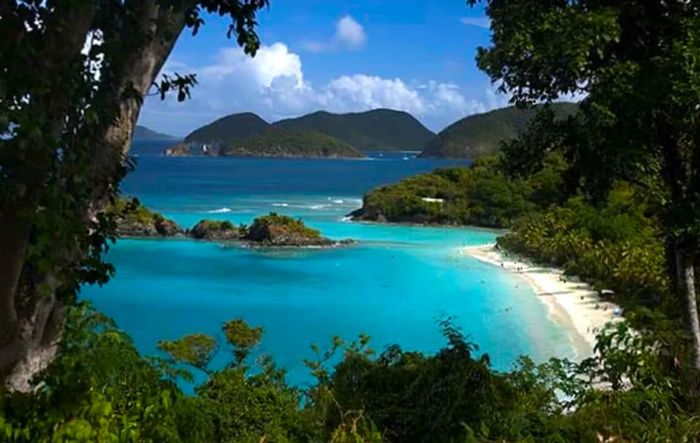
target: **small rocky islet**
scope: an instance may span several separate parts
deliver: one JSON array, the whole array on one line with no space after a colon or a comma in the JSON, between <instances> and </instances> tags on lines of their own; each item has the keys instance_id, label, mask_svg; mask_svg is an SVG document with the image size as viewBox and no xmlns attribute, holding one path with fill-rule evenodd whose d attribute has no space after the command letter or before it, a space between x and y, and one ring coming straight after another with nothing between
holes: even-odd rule
<instances>
[{"instance_id":1,"label":"small rocky islet","mask_svg":"<svg viewBox=\"0 0 700 443\"><path fill-rule=\"evenodd\" d=\"M274 213L258 217L249 225L235 225L229 221L213 220L201 220L189 229L184 229L172 221L142 205L137 198L117 200L108 210L114 217L117 227L117 232L120 237L147 238L188 237L193 239L207 241L226 241L239 242L248 247L332 247L354 243L353 240L334 241L323 236L320 231L306 226L300 219Z\"/></svg>"}]
</instances>

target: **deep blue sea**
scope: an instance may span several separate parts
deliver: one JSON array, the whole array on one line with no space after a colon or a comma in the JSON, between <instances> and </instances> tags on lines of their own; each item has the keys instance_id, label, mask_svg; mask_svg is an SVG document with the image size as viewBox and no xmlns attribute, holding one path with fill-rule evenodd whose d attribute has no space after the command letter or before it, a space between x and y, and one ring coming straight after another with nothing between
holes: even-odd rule
<instances>
[{"instance_id":1,"label":"deep blue sea","mask_svg":"<svg viewBox=\"0 0 700 443\"><path fill-rule=\"evenodd\" d=\"M311 379L301 360L313 357L309 347L313 342L325 347L335 335L351 340L363 332L371 336L373 349L380 351L390 344L400 344L404 349L432 352L444 345L437 322L449 316L490 357L495 368L507 370L519 355L527 354L540 361L552 356L574 356L568 333L548 318L547 309L522 279L460 254L459 246L491 243L498 234L490 230L399 226L348 222L343 216L361 206L362 195L373 187L460 162L419 159L407 154L375 154L368 160L251 159L247 158L170 158L157 156L163 142L136 143L133 152L139 155L136 169L121 186L124 194L137 196L144 204L187 227L204 218L249 223L256 216L274 211L299 217L333 239L359 239L359 245L329 250L260 251L189 240L119 240L107 257L118 269L115 278L103 287L85 287L82 294L126 330L143 353L156 354L156 342L200 331L221 337L220 326L226 319L241 318L266 330L259 352L270 353L279 365L287 369L289 382L302 386ZM219 365L227 358L222 352L217 361Z\"/></svg>"}]
</instances>

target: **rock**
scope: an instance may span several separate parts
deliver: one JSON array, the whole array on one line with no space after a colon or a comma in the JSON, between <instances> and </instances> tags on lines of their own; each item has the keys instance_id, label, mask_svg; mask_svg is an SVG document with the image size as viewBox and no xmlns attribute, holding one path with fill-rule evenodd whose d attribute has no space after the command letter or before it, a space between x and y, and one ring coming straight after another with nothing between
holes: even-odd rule
<instances>
[{"instance_id":1,"label":"rock","mask_svg":"<svg viewBox=\"0 0 700 443\"><path fill-rule=\"evenodd\" d=\"M270 213L269 215L256 218L253 223L247 230L246 235L242 238L254 244L265 246L293 246L297 247L316 246L332 246L336 243L327 238L322 236L318 230L307 227L302 221L287 216Z\"/></svg>"},{"instance_id":2,"label":"rock","mask_svg":"<svg viewBox=\"0 0 700 443\"><path fill-rule=\"evenodd\" d=\"M111 206L107 209L107 213L111 213L114 217L117 224L117 231L118 235L126 237L171 237L184 234L184 230L173 221L165 218L161 215L153 212L144 207L137 198L127 199L120 198Z\"/></svg>"},{"instance_id":3,"label":"rock","mask_svg":"<svg viewBox=\"0 0 700 443\"><path fill-rule=\"evenodd\" d=\"M166 237L170 237L184 234L184 230L178 225L174 221L164 218L158 214L155 221L155 228L158 233L159 234Z\"/></svg>"},{"instance_id":4,"label":"rock","mask_svg":"<svg viewBox=\"0 0 700 443\"><path fill-rule=\"evenodd\" d=\"M241 230L228 221L223 221L201 220L193 227L187 233L194 238L206 240L239 240L241 237Z\"/></svg>"}]
</instances>

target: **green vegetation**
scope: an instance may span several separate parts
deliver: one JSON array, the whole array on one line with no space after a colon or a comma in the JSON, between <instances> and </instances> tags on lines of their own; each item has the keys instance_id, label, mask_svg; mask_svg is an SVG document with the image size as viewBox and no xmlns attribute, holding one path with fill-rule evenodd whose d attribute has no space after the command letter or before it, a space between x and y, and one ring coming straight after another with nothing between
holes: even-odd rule
<instances>
[{"instance_id":1,"label":"green vegetation","mask_svg":"<svg viewBox=\"0 0 700 443\"><path fill-rule=\"evenodd\" d=\"M523 105L555 101L566 95L580 94L584 97L577 113L564 122L551 120L535 129L535 136L528 137L534 164L553 147L550 141L557 138L571 165L570 171L583 195L596 206L600 206L619 180L635 183L641 194L649 196L657 203L654 212L664 250L665 267L675 298L672 302L685 326L687 352L684 361L692 371L687 388L700 398L700 315L698 311L696 272L700 247L700 104L700 13L695 2L648 3L628 2L604 3L593 1L561 2L534 2L527 0L515 0L506 2L489 2L487 7L493 33L490 47L479 49L477 63L503 91L510 93L514 102Z\"/></svg>"},{"instance_id":2,"label":"green vegetation","mask_svg":"<svg viewBox=\"0 0 700 443\"><path fill-rule=\"evenodd\" d=\"M138 198L133 197L131 198L119 198L106 210L109 212L117 216L124 218L126 221L138 224L154 224L156 220L163 218L159 213L154 212L143 206Z\"/></svg>"},{"instance_id":3,"label":"green vegetation","mask_svg":"<svg viewBox=\"0 0 700 443\"><path fill-rule=\"evenodd\" d=\"M143 206L137 198L120 198L107 208L106 213L107 217L115 221L116 225L116 233L121 236L144 237L167 236L173 236L184 232L174 221L165 218L161 214L154 212Z\"/></svg>"},{"instance_id":4,"label":"green vegetation","mask_svg":"<svg viewBox=\"0 0 700 443\"><path fill-rule=\"evenodd\" d=\"M553 154L548 159L544 168L537 174L522 180L509 180L500 167L500 160L496 157L488 157L477 161L469 168L457 168L439 169L434 172L404 179L397 184L381 187L370 192L363 198L363 207L351 215L356 219L365 220L432 224L473 225L498 228L510 227L518 217L557 202L563 198L561 188L561 173L566 165L561 155Z\"/></svg>"},{"instance_id":5,"label":"green vegetation","mask_svg":"<svg viewBox=\"0 0 700 443\"><path fill-rule=\"evenodd\" d=\"M498 151L501 143L515 139L527 127L528 123L537 113L537 109L520 109L512 106L480 114L468 116L446 128L429 141L424 147L420 157L457 158L475 159L485 155L491 155ZM554 103L550 105L560 119L576 113L577 105L572 103Z\"/></svg>"},{"instance_id":6,"label":"green vegetation","mask_svg":"<svg viewBox=\"0 0 700 443\"><path fill-rule=\"evenodd\" d=\"M507 251L535 259L540 262L564 268L567 272L578 276L600 289L611 289L615 291L618 301L631 308L642 305L658 308L662 302L669 303L670 283L665 261L664 245L657 220L649 216L638 190L628 184L618 183L602 207L595 207L579 196L573 197L561 206L555 206L545 211L530 214L516 222L511 232L498 239L498 245Z\"/></svg>"},{"instance_id":7,"label":"green vegetation","mask_svg":"<svg viewBox=\"0 0 700 443\"><path fill-rule=\"evenodd\" d=\"M308 227L300 220L287 216L274 213L256 218L250 226L245 228L246 232L244 239L258 244L270 246L327 246L333 243L321 235L320 231Z\"/></svg>"},{"instance_id":8,"label":"green vegetation","mask_svg":"<svg viewBox=\"0 0 700 443\"><path fill-rule=\"evenodd\" d=\"M570 274L579 276L599 289L613 289L619 302L629 308L644 306L660 309L671 317L678 316L670 300L671 291L657 202L654 195L648 195L637 185L618 181L603 201L596 204L579 193L567 194L565 184L570 168L559 151L549 153L537 170L513 177L508 168L509 162L497 157L487 157L475 162L471 168L444 169L406 179L396 184L375 189L366 195L361 209L352 214L356 219L378 221L467 225L511 229L498 239L498 246L508 253L518 254L544 264L560 267Z\"/></svg>"},{"instance_id":9,"label":"green vegetation","mask_svg":"<svg viewBox=\"0 0 700 443\"><path fill-rule=\"evenodd\" d=\"M361 150L419 150L434 134L415 118L406 112L384 109L377 109L365 112L340 114L335 114L324 111L320 111L300 117L276 122L275 126L286 129L300 129L317 131L337 138Z\"/></svg>"},{"instance_id":10,"label":"green vegetation","mask_svg":"<svg viewBox=\"0 0 700 443\"><path fill-rule=\"evenodd\" d=\"M221 148L220 154L226 156L288 157L354 157L358 158L365 157L362 153L343 141L316 131L283 129L279 128L270 128L258 134L246 139L230 143Z\"/></svg>"},{"instance_id":11,"label":"green vegetation","mask_svg":"<svg viewBox=\"0 0 700 443\"><path fill-rule=\"evenodd\" d=\"M66 305L74 304L82 284L105 284L115 271L103 255L118 233L114 216L101 210L117 198L120 182L134 164L127 155L139 112L147 96L157 94L162 99L173 94L178 102L187 99L196 80L195 74L160 73L175 43L186 28L196 34L204 24L204 14L217 15L246 55L255 55L260 43L256 30L258 12L268 7L268 0L165 2L161 0L121 1L74 0L38 2L2 2L0 12L0 166L0 382L16 389L28 389L27 379L54 357L56 343L61 339Z\"/></svg>"},{"instance_id":12,"label":"green vegetation","mask_svg":"<svg viewBox=\"0 0 700 443\"><path fill-rule=\"evenodd\" d=\"M486 10L491 19L492 47L479 49L478 64L518 103L550 102L573 93L585 96L576 114L565 120L541 119L520 140L505 146L503 159L480 162L471 171L450 170L419 178L387 191L396 195L375 205L399 218L403 200L411 208L407 216L452 223L471 221L514 229L499 242L502 246L572 270L600 285L612 286L631 310L628 321L600 334L594 358L575 363L554 360L537 367L524 358L511 372L497 373L449 323L442 324L448 345L430 357L392 347L375 357L365 336L350 345L336 339L327 353L315 348L317 360L306 362L318 382L305 391L285 385L282 372L266 358L258 366L248 363L263 332L238 320L224 324L225 345L201 334L160 343L165 358L140 357L130 340L106 319L75 304L80 285L106 282L114 270L102 258L125 206L103 213L95 209L116 198L119 183L129 166L122 158L144 97L153 86L161 96L175 90L180 101L188 96L194 76L156 76L185 25L198 31L203 11L231 17L231 31L248 54L258 49L255 15L268 1L193 2L186 9L151 0L138 1L4 2L0 16L2 92L0 103L0 247L0 437L9 442L78 441L162 442L299 441L339 442L378 441L699 441L700 332L695 279L700 241L700 163L698 159L700 84L700 18L696 2L542 2L527 0L488 3ZM249 235L266 240L279 226L281 235L319 235L273 213L252 225ZM176 379L194 380L188 366L206 375L190 397L179 390ZM413 206L417 199L444 199L442 211ZM223 369L210 365L219 347L232 351ZM28 357L40 355L49 366L39 373L27 369ZM84 51L86 39L98 30L106 42ZM134 222L158 222L155 217L136 207ZM91 69L97 62L104 67L97 77ZM21 378L35 375L29 387Z\"/></svg>"},{"instance_id":13,"label":"green vegetation","mask_svg":"<svg viewBox=\"0 0 700 443\"><path fill-rule=\"evenodd\" d=\"M188 230L188 234L197 239L216 240L228 240L239 239L245 232L244 226L236 227L229 221L211 220L201 220Z\"/></svg>"},{"instance_id":14,"label":"green vegetation","mask_svg":"<svg viewBox=\"0 0 700 443\"><path fill-rule=\"evenodd\" d=\"M269 128L270 124L254 113L239 113L226 116L193 131L185 137L185 142L192 143L219 144L223 145L249 138L254 136Z\"/></svg>"},{"instance_id":15,"label":"green vegetation","mask_svg":"<svg viewBox=\"0 0 700 443\"><path fill-rule=\"evenodd\" d=\"M135 128L133 138L135 140L174 140L178 138L174 136L156 132L144 126L138 125Z\"/></svg>"},{"instance_id":16,"label":"green vegetation","mask_svg":"<svg viewBox=\"0 0 700 443\"><path fill-rule=\"evenodd\" d=\"M378 109L359 113L336 114L321 111L295 118L283 120L270 124L254 114L248 113L235 114L224 117L192 132L185 138L185 142L191 144L211 144L221 147L223 155L284 155L288 152L310 157L345 156L349 157L362 156L354 149L367 150L418 150L435 135L408 113L386 109ZM330 150L328 154L324 154L323 148ZM277 151L278 146L282 152Z\"/></svg>"},{"instance_id":17,"label":"green vegetation","mask_svg":"<svg viewBox=\"0 0 700 443\"><path fill-rule=\"evenodd\" d=\"M447 345L433 355L408 352L393 345L377 356L365 335L350 344L336 337L326 350L311 346L317 357L305 362L315 382L304 389L289 386L271 359L256 352L264 331L237 319L222 324L224 343L200 333L158 343L163 355L151 359L139 356L129 339L106 318L82 306L71 308L61 350L54 361L34 382L35 389L26 393L0 392L0 436L7 442L71 441L174 442L328 442L451 441L483 442L504 441L693 441L700 437L700 423L689 410L686 395L677 376L667 373L667 358L658 349L658 336L649 336L654 317L646 317L639 323L648 325L632 333L625 323L600 333L597 356L579 363L553 360L539 366L524 357L509 372L497 372L490 368L488 355L479 353L448 320L440 322ZM175 381L195 382L193 369L199 374L192 395L184 394ZM214 367L211 362L220 351L228 355L225 364ZM604 390L595 389L590 382L609 387Z\"/></svg>"}]
</instances>

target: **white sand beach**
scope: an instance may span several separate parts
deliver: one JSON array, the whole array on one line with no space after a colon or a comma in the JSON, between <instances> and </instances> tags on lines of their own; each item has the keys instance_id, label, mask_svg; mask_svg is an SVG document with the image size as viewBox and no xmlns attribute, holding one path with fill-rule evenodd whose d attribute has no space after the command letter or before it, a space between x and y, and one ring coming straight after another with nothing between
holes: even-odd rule
<instances>
[{"instance_id":1,"label":"white sand beach","mask_svg":"<svg viewBox=\"0 0 700 443\"><path fill-rule=\"evenodd\" d=\"M615 314L620 309L617 305L602 300L597 292L590 286L582 282L577 278L564 275L562 270L536 265L520 258L504 255L492 245L465 247L461 249L462 254L468 255L488 264L501 267L507 271L515 273L529 283L536 294L548 308L551 319L570 331L571 340L577 355L577 359L582 359L592 355L596 335L608 322L621 320L620 316Z\"/></svg>"}]
</instances>

